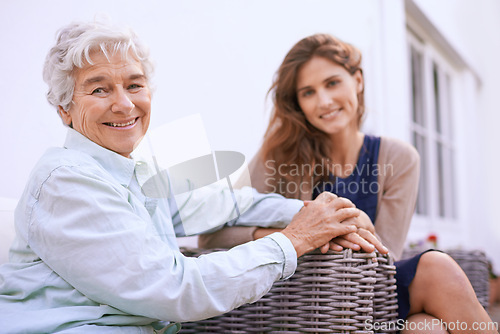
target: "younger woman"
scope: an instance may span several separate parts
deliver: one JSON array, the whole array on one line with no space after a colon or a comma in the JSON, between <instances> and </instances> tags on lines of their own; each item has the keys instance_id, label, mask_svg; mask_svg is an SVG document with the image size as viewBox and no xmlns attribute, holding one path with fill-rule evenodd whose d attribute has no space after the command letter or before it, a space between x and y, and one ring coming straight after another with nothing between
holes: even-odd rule
<instances>
[{"instance_id":1,"label":"younger woman","mask_svg":"<svg viewBox=\"0 0 500 334\"><path fill-rule=\"evenodd\" d=\"M361 64L361 54L358 49L330 35L318 34L300 40L288 53L279 69L271 90L274 100L274 109L261 149L250 164L251 185L261 192L276 192L288 197L311 200L325 190L351 200L363 213L355 219L359 232L338 237L330 242L330 248L337 251L346 247L358 250L373 251L373 247L365 242L375 233L397 260L401 256L416 201L419 172L419 155L412 146L395 139L364 134L360 129L364 113L364 82ZM398 301L400 318L413 322L439 323L434 319L440 319L446 322L466 322L473 334L473 323L479 321L492 321L479 303L465 274L449 256L441 252L429 251L410 259L397 262ZM228 247L259 238L274 231L269 229L239 227L226 229L200 237L200 247ZM433 333L449 333L441 326L436 326Z\"/></svg>"}]
</instances>

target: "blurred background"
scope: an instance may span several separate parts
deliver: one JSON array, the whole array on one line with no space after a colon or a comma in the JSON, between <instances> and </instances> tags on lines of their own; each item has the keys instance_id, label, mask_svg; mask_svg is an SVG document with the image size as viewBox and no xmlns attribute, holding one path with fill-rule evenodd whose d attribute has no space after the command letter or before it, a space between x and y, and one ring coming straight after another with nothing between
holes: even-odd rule
<instances>
[{"instance_id":1,"label":"blurred background","mask_svg":"<svg viewBox=\"0 0 500 334\"><path fill-rule=\"evenodd\" d=\"M212 150L232 150L242 152L249 160L259 147L269 118L270 104L266 96L277 68L290 47L303 37L320 32L330 33L357 46L363 52L367 114L364 129L367 133L397 137L416 146L421 155L422 173L417 207L408 239L408 245L418 246L430 242L442 249L479 249L486 253L492 264L492 274L500 272L500 225L498 214L500 195L500 141L498 96L500 65L497 59L500 52L500 0L273 0L228 0L144 1L112 0L108 1L26 0L15 1L0 0L0 114L0 150L1 154L0 211L10 211L20 196L31 169L48 146L62 146L66 132L56 112L45 100L46 86L41 78L45 55L54 42L57 29L73 20L90 20L100 16L132 27L149 47L155 64L152 128L195 114L200 114ZM187 133L178 141L191 141L191 136Z\"/></svg>"}]
</instances>

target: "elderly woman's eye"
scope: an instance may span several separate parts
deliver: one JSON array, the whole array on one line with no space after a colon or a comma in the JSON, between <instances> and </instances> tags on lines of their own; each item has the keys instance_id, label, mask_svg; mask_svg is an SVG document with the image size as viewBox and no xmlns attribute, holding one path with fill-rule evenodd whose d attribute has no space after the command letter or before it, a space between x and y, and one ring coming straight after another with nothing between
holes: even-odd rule
<instances>
[{"instance_id":1,"label":"elderly woman's eye","mask_svg":"<svg viewBox=\"0 0 500 334\"><path fill-rule=\"evenodd\" d=\"M102 88L97 88L93 90L92 93L93 94L99 94L104 93L104 89Z\"/></svg>"},{"instance_id":2,"label":"elderly woman's eye","mask_svg":"<svg viewBox=\"0 0 500 334\"><path fill-rule=\"evenodd\" d=\"M143 86L139 84L132 84L128 86L128 89L131 90L136 90L142 88Z\"/></svg>"}]
</instances>

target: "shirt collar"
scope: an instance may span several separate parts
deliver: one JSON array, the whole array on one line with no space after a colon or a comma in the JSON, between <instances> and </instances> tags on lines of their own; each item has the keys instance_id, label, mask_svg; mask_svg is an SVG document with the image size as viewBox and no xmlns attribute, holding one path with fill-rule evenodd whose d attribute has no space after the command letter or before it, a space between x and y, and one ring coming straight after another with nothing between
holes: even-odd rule
<instances>
[{"instance_id":1,"label":"shirt collar","mask_svg":"<svg viewBox=\"0 0 500 334\"><path fill-rule=\"evenodd\" d=\"M64 147L68 149L71 149L86 153L96 160L104 169L115 177L122 185L127 186L129 185L133 176L135 165L135 161L131 159L122 156L95 143L72 128L68 128L68 130Z\"/></svg>"}]
</instances>

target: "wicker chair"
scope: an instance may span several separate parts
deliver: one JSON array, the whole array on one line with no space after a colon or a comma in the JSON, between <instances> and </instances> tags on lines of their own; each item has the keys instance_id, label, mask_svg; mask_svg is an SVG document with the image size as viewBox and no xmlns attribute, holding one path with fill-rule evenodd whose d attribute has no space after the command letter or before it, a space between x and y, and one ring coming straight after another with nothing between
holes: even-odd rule
<instances>
[{"instance_id":1,"label":"wicker chair","mask_svg":"<svg viewBox=\"0 0 500 334\"><path fill-rule=\"evenodd\" d=\"M488 261L484 252L477 250L471 250L452 249L444 251L455 260L465 273L469 279L479 301L484 308L488 311L489 301L489 280ZM411 249L405 249L402 258L408 258L421 252L423 250Z\"/></svg>"},{"instance_id":2,"label":"wicker chair","mask_svg":"<svg viewBox=\"0 0 500 334\"><path fill-rule=\"evenodd\" d=\"M397 310L397 296L394 276L395 270L392 258L378 253L364 253L345 250L341 252L329 251L326 255L316 251L299 258L296 272L289 280L276 282L268 293L255 303L245 305L223 315L209 319L196 322L183 323L181 333L281 333L285 334L300 333L374 333L367 324L384 322L389 330L383 333L396 332ZM183 253L188 256L197 256L208 251L183 249Z\"/></svg>"}]
</instances>

